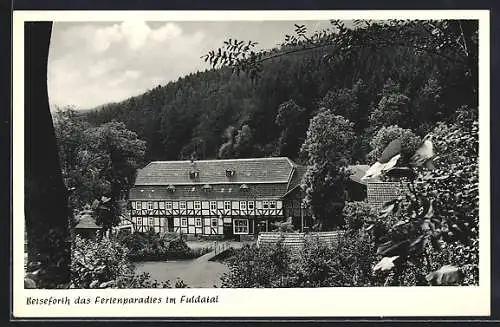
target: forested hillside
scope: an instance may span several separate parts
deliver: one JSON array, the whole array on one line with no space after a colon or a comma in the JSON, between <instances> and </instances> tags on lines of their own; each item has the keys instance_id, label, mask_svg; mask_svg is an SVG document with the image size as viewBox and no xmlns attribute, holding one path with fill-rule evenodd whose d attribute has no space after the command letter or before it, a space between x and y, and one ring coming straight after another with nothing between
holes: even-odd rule
<instances>
[{"instance_id":1,"label":"forested hillside","mask_svg":"<svg viewBox=\"0 0 500 327\"><path fill-rule=\"evenodd\" d=\"M126 123L127 128L137 132L139 138L147 141L146 160L170 160L190 158L193 154L199 159L222 157L246 157L284 155L300 161L300 148L305 139L310 120L323 107L353 122L355 135L352 151L352 161L368 162L367 155L371 150L370 141L381 127L395 125L412 131L421 137L430 130L436 122L448 120L458 108L465 105L477 108L477 74L471 70L471 64L453 52L443 51L458 45L438 43L454 36L445 31L427 30L429 24L402 24L396 32L372 26L361 28L348 34L363 41L350 40L351 47L345 52L331 39L332 33L319 34L318 40L328 40L324 45L305 51L293 51L300 48L300 42L287 42L273 53L295 52L263 61L257 78L250 78L250 73L235 74L229 66L190 75L119 103L107 104L85 114L89 122L96 125L115 120ZM424 40L420 47L398 45L394 35L408 35ZM477 24L466 25L464 40L473 39L477 32ZM468 44L467 53L477 55L477 42ZM363 46L357 46L357 42L364 42ZM389 46L384 40L394 42Z\"/></svg>"}]
</instances>

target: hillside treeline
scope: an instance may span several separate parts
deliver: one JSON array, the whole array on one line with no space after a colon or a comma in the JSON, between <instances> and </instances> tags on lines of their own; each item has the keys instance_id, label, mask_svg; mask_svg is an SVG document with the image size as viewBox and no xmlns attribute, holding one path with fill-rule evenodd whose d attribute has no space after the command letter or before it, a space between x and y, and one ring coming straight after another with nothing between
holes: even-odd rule
<instances>
[{"instance_id":1,"label":"hillside treeline","mask_svg":"<svg viewBox=\"0 0 500 327\"><path fill-rule=\"evenodd\" d=\"M252 157L285 155L300 162L300 148L305 139L310 120L324 107L354 123L355 141L352 146L352 161L364 163L368 161L367 154L371 151L370 140L381 127L395 125L421 136L430 131L436 122L449 120L460 106L477 107L477 74L471 71L471 63L463 61L460 55L440 52L436 41L445 40L452 36L428 30L417 24L402 24L400 34L409 33L424 43L419 47L392 44L385 46L381 40L385 38L394 40L393 32L383 28L360 28L360 35L370 41L364 46L352 46L348 54L336 49L334 43L307 51L301 51L264 61L258 78L250 78L247 73L235 74L229 66L191 74L165 85L159 85L143 94L118 103L106 104L86 114L88 122L97 125L114 120L122 122L147 142L145 161L186 159L194 156L198 159ZM477 53L477 43L469 43L468 53ZM274 52L285 52L295 45L285 45ZM335 60L323 60L334 52ZM477 24L468 29L477 34Z\"/></svg>"}]
</instances>

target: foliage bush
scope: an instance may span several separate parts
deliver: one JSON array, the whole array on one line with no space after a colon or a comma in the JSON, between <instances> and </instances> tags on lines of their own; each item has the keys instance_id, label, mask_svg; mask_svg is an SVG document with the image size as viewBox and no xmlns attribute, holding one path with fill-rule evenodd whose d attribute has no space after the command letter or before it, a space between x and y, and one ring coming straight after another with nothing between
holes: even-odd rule
<instances>
[{"instance_id":1,"label":"foliage bush","mask_svg":"<svg viewBox=\"0 0 500 327\"><path fill-rule=\"evenodd\" d=\"M380 278L372 274L372 263L377 259L373 243L368 233L362 232L340 235L339 243L333 246L328 245L313 237L306 239L303 248L295 253L286 248L281 241L274 245L268 245L260 247L253 245L237 250L235 255L227 261L230 271L222 276L222 287L233 288L242 288L263 287L267 288L282 287L321 287L344 286L369 286L383 283Z\"/></svg>"},{"instance_id":2,"label":"foliage bush","mask_svg":"<svg viewBox=\"0 0 500 327\"><path fill-rule=\"evenodd\" d=\"M127 281L132 280L134 274L132 266L127 258L128 250L126 247L113 240L104 237L94 241L76 236L73 244L71 268L72 284L72 288L105 288L111 286L119 287L127 283Z\"/></svg>"},{"instance_id":3,"label":"foliage bush","mask_svg":"<svg viewBox=\"0 0 500 327\"><path fill-rule=\"evenodd\" d=\"M377 237L378 254L383 257L398 256L400 259L393 272L395 279L390 283L409 285L435 282L434 277L442 273L441 268L446 267L447 278L453 274L453 284L478 285L479 200L478 173L478 133L477 110L469 108L461 108L453 122L448 124L439 124L432 132L437 155L434 162L437 169L430 171L420 170L417 178L410 186L407 194L387 204L376 224L376 229L384 231Z\"/></svg>"},{"instance_id":4,"label":"foliage bush","mask_svg":"<svg viewBox=\"0 0 500 327\"><path fill-rule=\"evenodd\" d=\"M95 240L82 238L76 235L72 249L71 282L68 288L123 288L127 289L134 288L172 288L171 284L169 280L163 281L151 280L150 274L146 273L139 274L135 274L133 265L128 258L129 251L123 244L114 238L100 237ZM181 280L177 280L173 287L178 288L185 288L188 286Z\"/></svg>"},{"instance_id":5,"label":"foliage bush","mask_svg":"<svg viewBox=\"0 0 500 327\"><path fill-rule=\"evenodd\" d=\"M402 128L396 125L382 127L377 131L370 142L370 144L372 151L367 154L367 158L369 162L373 163L377 161L386 147L388 146L390 142L394 140L399 138L403 146L402 153L404 156L409 158L415 151L421 143L420 137L416 135L412 130Z\"/></svg>"},{"instance_id":6,"label":"foliage bush","mask_svg":"<svg viewBox=\"0 0 500 327\"><path fill-rule=\"evenodd\" d=\"M225 276L224 287L304 287L361 286L471 285L479 285L478 263L479 221L478 121L476 109L461 108L453 122L436 126L432 133L437 155L433 160L437 169L431 171L420 169L415 180L408 184L408 192L400 197L387 203L377 214L362 202L346 204L344 211L346 232L335 247L329 247L313 239L306 241L304 247L297 256L284 255L287 251L282 244L264 248L251 248L240 250L230 264L230 273Z\"/></svg>"},{"instance_id":7,"label":"foliage bush","mask_svg":"<svg viewBox=\"0 0 500 327\"><path fill-rule=\"evenodd\" d=\"M128 258L132 261L158 261L176 259L186 259L195 258L209 252L210 248L191 249L178 235L168 234L159 234L149 230L148 232L122 233L118 236L119 242L129 249Z\"/></svg>"},{"instance_id":8,"label":"foliage bush","mask_svg":"<svg viewBox=\"0 0 500 327\"><path fill-rule=\"evenodd\" d=\"M281 241L274 245L257 247L255 244L251 245L246 245L235 252L237 253L226 261L229 267L229 272L223 274L221 278L223 288L257 288L286 287L286 281L287 273L291 256L289 252L284 246Z\"/></svg>"},{"instance_id":9,"label":"foliage bush","mask_svg":"<svg viewBox=\"0 0 500 327\"><path fill-rule=\"evenodd\" d=\"M357 232L364 227L366 223L370 223L376 220L377 213L373 206L366 202L360 201L354 202L346 202L346 203L343 209L344 220L345 222L345 227L348 232Z\"/></svg>"}]
</instances>

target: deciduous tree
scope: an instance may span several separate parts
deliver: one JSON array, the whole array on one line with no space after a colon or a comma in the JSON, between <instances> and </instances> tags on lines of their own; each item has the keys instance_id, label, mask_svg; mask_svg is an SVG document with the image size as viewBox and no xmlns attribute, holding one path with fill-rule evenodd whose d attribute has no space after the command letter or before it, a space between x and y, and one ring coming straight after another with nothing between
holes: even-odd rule
<instances>
[{"instance_id":1,"label":"deciduous tree","mask_svg":"<svg viewBox=\"0 0 500 327\"><path fill-rule=\"evenodd\" d=\"M353 124L341 116L334 115L330 110L323 109L311 120L305 141L301 149L307 156L307 163L308 167L304 177L302 187L306 192L305 201L311 208L314 216L319 224L319 228L328 229L343 224L341 212L345 198L345 182L349 176L347 168L351 155L352 142L354 138Z\"/></svg>"}]
</instances>

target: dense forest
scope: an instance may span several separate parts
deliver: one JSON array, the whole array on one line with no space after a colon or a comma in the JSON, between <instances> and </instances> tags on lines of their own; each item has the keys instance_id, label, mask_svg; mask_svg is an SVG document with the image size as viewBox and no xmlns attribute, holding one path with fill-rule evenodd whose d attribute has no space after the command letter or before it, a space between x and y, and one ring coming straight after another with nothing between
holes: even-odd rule
<instances>
[{"instance_id":1,"label":"dense forest","mask_svg":"<svg viewBox=\"0 0 500 327\"><path fill-rule=\"evenodd\" d=\"M333 30L314 34L316 39L305 37L304 27L297 28L295 37L285 36L281 48L268 51L258 68L258 78L249 70L234 74L235 65L215 61L217 54L210 56L214 69L189 75L121 102L104 105L85 114L88 121L95 126L114 120L124 122L127 128L136 132L139 138L148 142L144 161L185 159L194 156L199 159L275 156L287 156L301 162L301 146L305 139L310 120L324 107L352 122L355 135L352 145L352 162L371 163L368 154L373 150L369 143L380 128L396 125L423 137L439 121L447 121L462 106L477 107L477 49L477 22L470 21L462 22L459 34L453 22L437 24L430 22L379 25L371 23L348 30L332 20ZM246 51L250 55L259 56L248 46L237 54ZM412 47L403 42L412 41ZM463 37L454 40L456 34Z\"/></svg>"}]
</instances>

